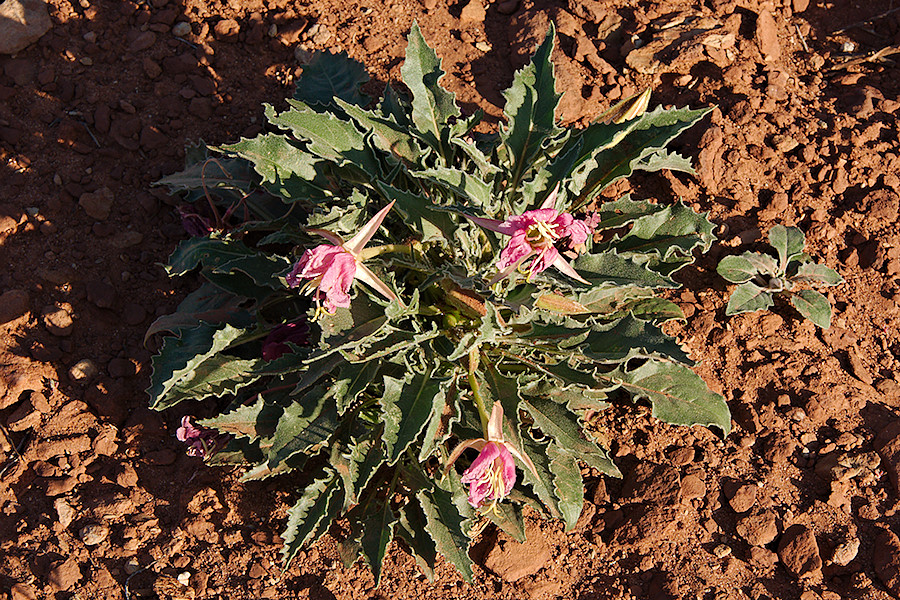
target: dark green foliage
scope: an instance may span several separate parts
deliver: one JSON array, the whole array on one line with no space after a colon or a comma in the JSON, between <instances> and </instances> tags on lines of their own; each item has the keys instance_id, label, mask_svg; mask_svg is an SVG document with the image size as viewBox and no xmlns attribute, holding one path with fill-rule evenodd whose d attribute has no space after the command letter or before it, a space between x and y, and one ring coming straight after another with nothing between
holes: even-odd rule
<instances>
[{"instance_id":1,"label":"dark green foliage","mask_svg":"<svg viewBox=\"0 0 900 600\"><path fill-rule=\"evenodd\" d=\"M211 234L183 242L169 260L172 276L197 271L206 282L147 332L166 335L155 359L150 391L152 408L165 409L179 402L215 398L216 415L199 423L234 437L211 462L248 465L245 482L308 468L289 514L283 555L286 562L343 516L350 524L341 546L345 560L365 559L378 579L391 539L399 539L430 577L439 553L471 579L470 536L476 521L487 517L518 540L524 538L522 507L528 504L574 527L583 506L582 465L620 477L608 453L583 427L613 392L649 401L657 418L678 424L714 426L727 435L731 421L726 404L689 368L693 362L659 325L684 316L675 304L656 295L659 289L679 287L671 276L714 242L711 222L680 203L666 205L627 197L599 205L594 216L578 213L605 186L637 169L690 168L683 158L665 152L664 146L707 111L683 109L644 111L647 97L624 117L596 123L582 130L561 127L554 116L559 99L552 66L553 29L507 90L506 123L491 135L471 134L482 113L463 117L453 94L440 87L441 62L414 25L401 71L409 97L388 86L381 101L371 106L359 87L368 79L362 66L343 55L320 55L305 67L298 89L285 111L266 108L269 132L219 148L219 158L198 151L187 171L159 182L218 213ZM306 250L349 240L391 201L393 206L356 259L392 292L386 297L356 275L349 306L325 314L289 282L291 268ZM557 267L498 278L496 264L511 238L495 225L553 200L554 214L573 213L600 234L577 247L558 236L555 247L584 282ZM458 443L485 438L487 415L494 404L502 407L502 441L533 465L517 461L518 485L498 505L471 507L459 474L477 455L468 450L451 469L445 462ZM309 322L308 339L282 344L279 357L262 358L279 327ZM822 278L823 272L803 267L796 277ZM795 258L796 240L785 239L783 251ZM315 294L319 281L304 281Z\"/></svg>"}]
</instances>

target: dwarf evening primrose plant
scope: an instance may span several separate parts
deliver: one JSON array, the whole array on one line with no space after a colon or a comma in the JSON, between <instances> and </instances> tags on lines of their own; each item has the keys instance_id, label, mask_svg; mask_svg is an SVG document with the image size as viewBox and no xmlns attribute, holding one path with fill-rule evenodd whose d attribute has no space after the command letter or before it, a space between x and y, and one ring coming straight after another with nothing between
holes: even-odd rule
<instances>
[{"instance_id":1,"label":"dwarf evening primrose plant","mask_svg":"<svg viewBox=\"0 0 900 600\"><path fill-rule=\"evenodd\" d=\"M664 149L666 144L708 112L703 110L648 108L649 91L621 102L584 129L561 128L554 118L558 102L551 60L553 29L506 91L505 124L492 133L474 133L482 114L462 115L452 94L440 86L440 61L414 25L401 71L408 94L389 87L375 104L359 90L368 79L362 66L343 55L322 54L305 68L294 97L281 112L267 105L268 132L213 150L214 158L193 149L187 169L160 182L194 200L240 207L241 224L182 242L169 261L171 276L198 271L205 283L147 332L163 336L149 388L152 408L163 410L180 402L206 400L211 416L198 424L234 436L208 463L247 465L244 482L301 471L283 538L285 562L342 520L341 552L351 563L361 556L378 576L390 540L399 539L430 577L439 553L471 579L470 536L480 519L489 519L518 540L524 537L522 507L529 506L574 528L583 504L582 466L613 476L621 473L584 424L615 397L649 401L655 417L674 424L714 426L727 435L731 417L722 397L709 390L678 343L660 331L661 322L684 317L677 305L656 295L659 289L678 287L671 274L693 261L694 250L706 251L714 239L709 221L680 203L666 205L624 197L583 212L601 189L636 170L691 169L687 160Z\"/></svg>"}]
</instances>

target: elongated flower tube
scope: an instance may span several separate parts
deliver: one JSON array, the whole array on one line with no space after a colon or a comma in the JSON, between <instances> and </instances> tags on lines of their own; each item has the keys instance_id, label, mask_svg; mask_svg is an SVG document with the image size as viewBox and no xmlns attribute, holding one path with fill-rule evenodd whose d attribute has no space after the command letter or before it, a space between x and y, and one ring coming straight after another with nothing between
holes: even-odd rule
<instances>
[{"instance_id":1,"label":"elongated flower tube","mask_svg":"<svg viewBox=\"0 0 900 600\"><path fill-rule=\"evenodd\" d=\"M305 251L286 278L289 287L304 286L304 290L314 291L317 307L322 307L328 314L333 314L338 307L350 307L349 290L354 280L358 279L389 300L397 300L396 294L362 263L363 258L362 251L378 229L395 202L391 202L362 227L349 241L345 242L337 235L325 230L313 229L307 230L323 237L333 243L320 245Z\"/></svg>"},{"instance_id":2,"label":"elongated flower tube","mask_svg":"<svg viewBox=\"0 0 900 600\"><path fill-rule=\"evenodd\" d=\"M505 221L467 216L472 221L482 227L512 237L501 253L496 265L499 273L490 281L491 285L507 277L514 271L521 268L530 260L530 264L523 270L527 275L528 279L551 266L568 276L583 283L587 283L558 251L556 244L561 241L565 241L570 249L579 249L587 240L591 231L585 222L574 218L571 214L553 209L559 188L558 184L553 192L548 196L539 209L527 211L521 215L512 216Z\"/></svg>"},{"instance_id":3,"label":"elongated flower tube","mask_svg":"<svg viewBox=\"0 0 900 600\"><path fill-rule=\"evenodd\" d=\"M487 438L467 440L460 443L449 457L445 470L445 474L466 449L473 448L479 451L479 455L463 474L461 481L469 486L468 501L474 508L478 508L490 502L494 505L507 496L512 490L517 478L513 457L517 458L537 476L536 468L529 458L504 439L502 431L503 419L503 410L500 402L495 402L487 425Z\"/></svg>"}]
</instances>

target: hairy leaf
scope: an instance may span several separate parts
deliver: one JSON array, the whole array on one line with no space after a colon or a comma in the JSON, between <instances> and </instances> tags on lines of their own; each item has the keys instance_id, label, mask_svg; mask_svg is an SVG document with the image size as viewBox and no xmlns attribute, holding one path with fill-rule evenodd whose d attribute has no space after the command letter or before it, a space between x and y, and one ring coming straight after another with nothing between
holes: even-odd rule
<instances>
[{"instance_id":1,"label":"hairy leaf","mask_svg":"<svg viewBox=\"0 0 900 600\"><path fill-rule=\"evenodd\" d=\"M747 282L737 286L730 296L726 309L726 315L733 315L745 312L749 312L767 309L773 305L772 295L771 291L760 287L752 282Z\"/></svg>"},{"instance_id":2,"label":"hairy leaf","mask_svg":"<svg viewBox=\"0 0 900 600\"><path fill-rule=\"evenodd\" d=\"M793 281L820 283L830 286L841 284L845 281L838 272L824 265L812 263L806 263L799 266L797 273L792 279Z\"/></svg>"},{"instance_id":3,"label":"hairy leaf","mask_svg":"<svg viewBox=\"0 0 900 600\"><path fill-rule=\"evenodd\" d=\"M830 328L832 311L831 306L827 298L820 293L814 290L802 290L791 295L791 301L793 306L805 317L821 328L826 329Z\"/></svg>"},{"instance_id":4,"label":"hairy leaf","mask_svg":"<svg viewBox=\"0 0 900 600\"><path fill-rule=\"evenodd\" d=\"M540 397L528 397L522 400L522 406L527 410L534 420L535 426L541 429L543 433L554 438L559 446L575 454L580 460L604 473L617 477L621 477L621 473L609 457L606 451L598 447L595 443L584 438L581 434L576 416L565 407L551 400Z\"/></svg>"},{"instance_id":5,"label":"hairy leaf","mask_svg":"<svg viewBox=\"0 0 900 600\"><path fill-rule=\"evenodd\" d=\"M370 80L363 64L347 56L343 51L337 54L326 52L317 52L303 70L297 81L293 98L311 106L321 106L326 109L337 109L336 100L341 100L352 105L363 107L368 104L369 98L360 91L361 86Z\"/></svg>"},{"instance_id":6,"label":"hairy leaf","mask_svg":"<svg viewBox=\"0 0 900 600\"><path fill-rule=\"evenodd\" d=\"M397 536L407 544L417 563L429 580L434 580L434 567L437 556L437 551L434 541L427 531L427 518L419 502L410 501L401 508L399 524L395 529Z\"/></svg>"},{"instance_id":7,"label":"hairy leaf","mask_svg":"<svg viewBox=\"0 0 900 600\"><path fill-rule=\"evenodd\" d=\"M391 508L389 500L388 500L379 505L363 522L363 534L360 541L362 552L373 573L375 585L379 586L381 571L381 565L384 559L388 545L393 538L395 527L399 518Z\"/></svg>"},{"instance_id":8,"label":"hairy leaf","mask_svg":"<svg viewBox=\"0 0 900 600\"><path fill-rule=\"evenodd\" d=\"M472 582L472 561L468 554L469 539L465 532L467 520L453 501L451 493L441 488L435 488L431 490L423 490L415 494L427 519L427 531L434 541L436 549L456 567L467 582Z\"/></svg>"},{"instance_id":9,"label":"hairy leaf","mask_svg":"<svg viewBox=\"0 0 900 600\"><path fill-rule=\"evenodd\" d=\"M679 425L701 425L718 427L726 436L731 430L731 420L729 410L722 396L711 391L700 377L689 368L680 364L655 360L650 360L631 370L621 367L600 377L607 379L616 387L620 387L637 398L646 398L650 400L654 416L668 423Z\"/></svg>"},{"instance_id":10,"label":"hairy leaf","mask_svg":"<svg viewBox=\"0 0 900 600\"><path fill-rule=\"evenodd\" d=\"M181 337L166 337L159 354L152 358L153 370L149 392L151 399L150 407L155 410L162 410L170 407L187 398L196 398L189 393L193 389L200 393L204 385L203 376L197 374L204 364L209 363L204 372L210 377L209 387L220 393L228 393L229 387L233 390L250 381L244 379L243 375L252 370L253 365L246 365L232 374L234 380L218 378L218 369L225 368L224 361L218 354L228 347L246 331L226 324L222 326L202 323L197 327L183 331Z\"/></svg>"},{"instance_id":11,"label":"hairy leaf","mask_svg":"<svg viewBox=\"0 0 900 600\"><path fill-rule=\"evenodd\" d=\"M552 442L547 448L547 453L550 460L550 469L553 474L554 492L559 500L558 506L563 519L566 524L566 530L571 531L575 526L582 512L584 501L584 486L578 461L580 457L577 453L561 447Z\"/></svg>"},{"instance_id":12,"label":"hairy leaf","mask_svg":"<svg viewBox=\"0 0 900 600\"><path fill-rule=\"evenodd\" d=\"M435 210L431 201L422 196L398 189L379 181L378 186L383 195L388 199L396 202L395 206L411 229L415 232L420 232L422 237L421 241L426 242L441 239L451 240L457 226L447 212Z\"/></svg>"},{"instance_id":13,"label":"hairy leaf","mask_svg":"<svg viewBox=\"0 0 900 600\"><path fill-rule=\"evenodd\" d=\"M783 273L791 259L802 253L805 245L805 235L799 228L793 227L786 227L782 225L776 225L770 229L768 236L771 246L778 252L780 267L780 271Z\"/></svg>"},{"instance_id":14,"label":"hairy leaf","mask_svg":"<svg viewBox=\"0 0 900 600\"><path fill-rule=\"evenodd\" d=\"M748 281L754 277L758 272L756 266L744 256L726 256L721 260L717 266L717 273L729 282L736 283L743 283Z\"/></svg>"},{"instance_id":15,"label":"hairy leaf","mask_svg":"<svg viewBox=\"0 0 900 600\"><path fill-rule=\"evenodd\" d=\"M239 241L210 237L188 239L181 243L171 255L167 269L168 274L182 276L202 264L210 275L227 275L236 271L251 279L257 286L264 286L274 289L286 289L283 277L291 267L290 261L283 257L255 251Z\"/></svg>"},{"instance_id":16,"label":"hairy leaf","mask_svg":"<svg viewBox=\"0 0 900 600\"><path fill-rule=\"evenodd\" d=\"M425 374L416 373L404 380L384 377L385 391L379 402L382 408L385 426L384 437L387 448L387 457L390 464L394 463L416 439L425 427L434 411L435 404L443 405L442 399L435 401L441 392L440 380L432 377L431 373Z\"/></svg>"},{"instance_id":17,"label":"hairy leaf","mask_svg":"<svg viewBox=\"0 0 900 600\"><path fill-rule=\"evenodd\" d=\"M443 130L450 119L459 116L460 113L455 101L455 95L441 87L438 83L445 73L441 68L441 61L425 41L418 24L414 22L408 38L405 61L401 68L401 74L404 82L413 94L411 120L415 125L421 138L446 159L446 151L443 140Z\"/></svg>"},{"instance_id":18,"label":"hairy leaf","mask_svg":"<svg viewBox=\"0 0 900 600\"><path fill-rule=\"evenodd\" d=\"M555 120L555 113L560 97L556 92L553 64L550 59L554 44L555 30L552 23L543 42L537 49L530 63L515 74L512 85L503 94L506 101L504 112L507 122L507 127L501 127L500 137L507 150L510 177L509 188L516 189L523 175L530 167L537 154L541 152L544 142L559 133Z\"/></svg>"},{"instance_id":19,"label":"hairy leaf","mask_svg":"<svg viewBox=\"0 0 900 600\"><path fill-rule=\"evenodd\" d=\"M303 545L314 540L326 531L342 506L343 492L340 483L340 478L330 471L326 471L325 477L314 482L305 488L303 495L288 511L288 520L286 529L282 536L284 543L282 550L282 557L286 568Z\"/></svg>"}]
</instances>

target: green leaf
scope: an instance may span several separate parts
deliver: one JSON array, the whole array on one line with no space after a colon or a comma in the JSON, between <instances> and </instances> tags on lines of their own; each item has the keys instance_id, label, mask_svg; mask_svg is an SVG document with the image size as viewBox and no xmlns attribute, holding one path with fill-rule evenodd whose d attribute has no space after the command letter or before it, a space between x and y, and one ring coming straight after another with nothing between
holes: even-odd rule
<instances>
[{"instance_id":1,"label":"green leaf","mask_svg":"<svg viewBox=\"0 0 900 600\"><path fill-rule=\"evenodd\" d=\"M806 263L799 266L797 273L792 279L794 281L820 283L830 286L838 285L845 282L838 272L824 265L812 263Z\"/></svg>"},{"instance_id":2,"label":"green leaf","mask_svg":"<svg viewBox=\"0 0 900 600\"><path fill-rule=\"evenodd\" d=\"M396 379L388 376L384 377L385 392L379 402L383 412L385 428L383 437L387 448L388 463L393 464L418 437L429 421L436 405L443 406L441 381L432 377L432 373L424 374L416 373L404 380Z\"/></svg>"},{"instance_id":3,"label":"green leaf","mask_svg":"<svg viewBox=\"0 0 900 600\"><path fill-rule=\"evenodd\" d=\"M376 147L389 154L394 155L409 163L417 164L423 152L415 138L409 134L406 128L399 125L391 119L338 100L338 103L342 109L364 129L373 133L373 141Z\"/></svg>"},{"instance_id":4,"label":"green leaf","mask_svg":"<svg viewBox=\"0 0 900 600\"><path fill-rule=\"evenodd\" d=\"M310 454L315 452L332 436L339 426L337 411L333 400L322 385L311 390L300 399L285 407L284 412L279 420L275 433L269 441L267 450L269 466L273 468L279 463L298 453Z\"/></svg>"},{"instance_id":5,"label":"green leaf","mask_svg":"<svg viewBox=\"0 0 900 600\"><path fill-rule=\"evenodd\" d=\"M782 225L776 225L770 229L768 236L769 241L771 245L777 252L779 257L780 269L783 272L792 258L802 253L805 245L805 235L799 228L793 227L786 227Z\"/></svg>"},{"instance_id":6,"label":"green leaf","mask_svg":"<svg viewBox=\"0 0 900 600\"><path fill-rule=\"evenodd\" d=\"M649 360L636 368L629 371L622 367L597 377L609 380L613 385L612 390L619 386L636 398L648 398L652 404L652 415L670 424L716 426L727 436L731 429L731 418L729 409L722 396L711 391L701 377L684 365L656 360Z\"/></svg>"},{"instance_id":7,"label":"green leaf","mask_svg":"<svg viewBox=\"0 0 900 600\"><path fill-rule=\"evenodd\" d=\"M523 543L527 538L521 506L512 502L498 502L489 509L483 510L481 514L489 519L503 531L508 535L518 542Z\"/></svg>"},{"instance_id":8,"label":"green leaf","mask_svg":"<svg viewBox=\"0 0 900 600\"><path fill-rule=\"evenodd\" d=\"M157 318L148 329L144 337L144 345L153 334L165 332L178 336L185 330L197 327L202 321L212 324L218 324L228 322L235 327L251 327L253 318L248 313L240 308L245 299L227 294L211 284L203 283L200 287L189 294L182 301L174 313Z\"/></svg>"},{"instance_id":9,"label":"green leaf","mask_svg":"<svg viewBox=\"0 0 900 600\"><path fill-rule=\"evenodd\" d=\"M553 475L550 469L550 461L547 450L549 444L536 442L527 435L523 435L523 453L530 458L537 472L537 477L528 469L523 470L523 482L531 486L534 493L547 509L553 517L562 518L553 482Z\"/></svg>"},{"instance_id":10,"label":"green leaf","mask_svg":"<svg viewBox=\"0 0 900 600\"><path fill-rule=\"evenodd\" d=\"M662 322L674 319L685 319L684 313L680 306L669 300L662 298L653 297L638 300L629 306L629 310L634 317L643 320L658 322Z\"/></svg>"},{"instance_id":11,"label":"green leaf","mask_svg":"<svg viewBox=\"0 0 900 600\"><path fill-rule=\"evenodd\" d=\"M291 267L290 261L284 257L255 251L239 241L211 237L190 238L180 243L169 259L169 264L166 268L170 276L176 275L180 276L185 274L202 264L209 275L226 275L238 272L249 278L254 284L274 289L285 289L286 285L282 276L286 274Z\"/></svg>"},{"instance_id":12,"label":"green leaf","mask_svg":"<svg viewBox=\"0 0 900 600\"><path fill-rule=\"evenodd\" d=\"M394 536L394 529L397 524L398 518L390 506L390 499L386 500L363 521L363 534L360 541L362 552L373 573L376 587L380 584L381 567L388 545Z\"/></svg>"},{"instance_id":13,"label":"green leaf","mask_svg":"<svg viewBox=\"0 0 900 600\"><path fill-rule=\"evenodd\" d=\"M441 382L441 391L435 395L433 408L423 436L423 442L418 454L418 460L423 461L427 460L438 444L440 444L450 436L452 424L458 420L458 414L455 408L456 404L457 390L452 378Z\"/></svg>"},{"instance_id":14,"label":"green leaf","mask_svg":"<svg viewBox=\"0 0 900 600\"><path fill-rule=\"evenodd\" d=\"M728 281L734 283L743 283L748 281L754 277L758 272L756 266L744 256L725 256L719 263L716 270L719 275Z\"/></svg>"},{"instance_id":15,"label":"green leaf","mask_svg":"<svg viewBox=\"0 0 900 600\"><path fill-rule=\"evenodd\" d=\"M598 231L621 227L641 217L655 214L665 209L664 205L657 204L644 200L632 200L629 194L617 200L602 203L596 212L601 219L595 229Z\"/></svg>"},{"instance_id":16,"label":"green leaf","mask_svg":"<svg viewBox=\"0 0 900 600\"><path fill-rule=\"evenodd\" d=\"M306 487L302 496L288 511L288 520L286 529L282 536L284 543L282 554L285 570L303 545L316 539L326 531L333 520L339 513L343 503L343 491L340 484L340 478L328 469L325 478L316 480Z\"/></svg>"},{"instance_id":17,"label":"green leaf","mask_svg":"<svg viewBox=\"0 0 900 600\"><path fill-rule=\"evenodd\" d=\"M656 153L684 130L691 126L713 109L690 110L686 108L676 109L657 108L639 117L634 125L628 125L632 129L622 140L592 157L587 164L584 184L570 211L576 210L591 200L596 192L617 180L630 175L635 168L646 167L648 158Z\"/></svg>"},{"instance_id":18,"label":"green leaf","mask_svg":"<svg viewBox=\"0 0 900 600\"><path fill-rule=\"evenodd\" d=\"M352 446L349 458L349 476L353 484L352 497L358 497L364 490L378 470L384 463L384 449L381 439L381 428L375 427L369 439L365 439Z\"/></svg>"},{"instance_id":19,"label":"green leaf","mask_svg":"<svg viewBox=\"0 0 900 600\"><path fill-rule=\"evenodd\" d=\"M291 143L285 136L270 133L266 133L251 139L243 138L238 143L221 146L223 150L234 153L252 162L256 171L260 174L264 183L277 183L292 177L297 177L311 182L320 177L316 167L322 161Z\"/></svg>"},{"instance_id":20,"label":"green leaf","mask_svg":"<svg viewBox=\"0 0 900 600\"><path fill-rule=\"evenodd\" d=\"M773 304L772 293L766 289L762 288L751 282L747 282L737 286L730 297L726 309L726 315L730 316L741 313L769 309Z\"/></svg>"},{"instance_id":21,"label":"green leaf","mask_svg":"<svg viewBox=\"0 0 900 600\"><path fill-rule=\"evenodd\" d=\"M479 207L486 207L492 204L492 187L476 176L457 169L445 167L426 169L410 172L412 176L433 182L460 196L463 201L467 200Z\"/></svg>"},{"instance_id":22,"label":"green leaf","mask_svg":"<svg viewBox=\"0 0 900 600\"><path fill-rule=\"evenodd\" d=\"M546 140L557 135L560 131L555 122L555 111L561 96L556 93L554 71L551 55L554 46L555 30L552 22L544 40L537 49L530 63L515 74L512 86L503 93L506 103L503 110L508 124L500 129L500 137L507 150L510 178L507 188L515 190L522 178L532 165L535 158L541 151Z\"/></svg>"},{"instance_id":23,"label":"green leaf","mask_svg":"<svg viewBox=\"0 0 900 600\"><path fill-rule=\"evenodd\" d=\"M563 519L566 524L566 530L571 531L575 526L582 512L584 501L584 486L578 460L579 456L575 453L562 448L552 442L547 448L547 453L550 460L550 469L553 474L554 491L559 500L558 506Z\"/></svg>"},{"instance_id":24,"label":"green leaf","mask_svg":"<svg viewBox=\"0 0 900 600\"><path fill-rule=\"evenodd\" d=\"M339 374L333 387L338 411L341 415L355 402L358 397L375 379L382 363L378 360L357 363L346 363L341 366Z\"/></svg>"},{"instance_id":25,"label":"green leaf","mask_svg":"<svg viewBox=\"0 0 900 600\"><path fill-rule=\"evenodd\" d=\"M636 219L630 231L620 239L615 239L608 244L613 246L620 255L648 261L647 267L667 275L693 261L692 250L699 248L703 252L707 252L715 238L712 232L713 226L704 214L699 214L679 202L658 212Z\"/></svg>"},{"instance_id":26,"label":"green leaf","mask_svg":"<svg viewBox=\"0 0 900 600\"><path fill-rule=\"evenodd\" d=\"M622 286L632 285L650 288L673 288L678 287L676 283L668 277L655 272L630 257L618 255L614 250L597 253L585 253L581 255L574 261L573 266L579 274L594 286L600 285L604 283L612 283Z\"/></svg>"},{"instance_id":27,"label":"green leaf","mask_svg":"<svg viewBox=\"0 0 900 600\"><path fill-rule=\"evenodd\" d=\"M238 379L232 380L219 378L219 369L228 369L219 355L246 331L226 324L222 326L202 323L197 327L183 331L181 337L166 337L159 354L152 358L153 370L150 387L147 391L151 398L150 407L155 410L164 410L187 398L193 398L191 391L204 394L206 390L223 394L251 381L242 377L256 365L243 364L240 370L229 373ZM207 386L204 377L210 377Z\"/></svg>"},{"instance_id":28,"label":"green leaf","mask_svg":"<svg viewBox=\"0 0 900 600\"><path fill-rule=\"evenodd\" d=\"M280 406L267 404L261 396L252 405L242 405L233 410L208 419L199 421L200 425L214 428L222 433L227 433L239 438L245 438L254 439L271 435L274 431L283 410Z\"/></svg>"},{"instance_id":29,"label":"green leaf","mask_svg":"<svg viewBox=\"0 0 900 600\"><path fill-rule=\"evenodd\" d=\"M189 166L183 171L167 176L153 183L154 186L166 186L171 193L196 190L233 190L241 194L249 193L257 184L249 163L243 159L231 159L219 158L217 159L205 159Z\"/></svg>"},{"instance_id":30,"label":"green leaf","mask_svg":"<svg viewBox=\"0 0 900 600\"><path fill-rule=\"evenodd\" d=\"M675 339L665 334L653 324L628 315L609 328L594 327L585 341L585 354L591 358L606 363L616 363L635 356L649 357L655 355L688 364L694 364Z\"/></svg>"},{"instance_id":31,"label":"green leaf","mask_svg":"<svg viewBox=\"0 0 900 600\"><path fill-rule=\"evenodd\" d=\"M360 169L371 178L376 178L382 173L377 159L365 141L365 136L352 122L344 121L329 113L317 113L301 102L289 101L292 108L279 114L270 106L266 104L266 116L272 124L289 130L298 137L308 142L308 151L340 166L351 165Z\"/></svg>"},{"instance_id":32,"label":"green leaf","mask_svg":"<svg viewBox=\"0 0 900 600\"><path fill-rule=\"evenodd\" d=\"M791 301L793 306L805 317L821 328L826 329L830 328L832 311L831 306L827 298L820 293L814 290L802 290L791 295Z\"/></svg>"},{"instance_id":33,"label":"green leaf","mask_svg":"<svg viewBox=\"0 0 900 600\"><path fill-rule=\"evenodd\" d=\"M405 541L420 567L430 581L434 581L434 567L437 556L437 550L433 540L427 531L427 518L419 503L411 501L400 508L400 523L395 529L396 535Z\"/></svg>"},{"instance_id":34,"label":"green leaf","mask_svg":"<svg viewBox=\"0 0 900 600\"><path fill-rule=\"evenodd\" d=\"M434 542L437 550L458 569L464 580L472 583L472 561L468 554L469 539L465 532L467 520L454 503L451 493L440 488L419 491L416 495L427 518L427 530Z\"/></svg>"},{"instance_id":35,"label":"green leaf","mask_svg":"<svg viewBox=\"0 0 900 600\"><path fill-rule=\"evenodd\" d=\"M639 160L632 164L633 170L640 170L650 172L654 172L665 169L693 174L694 170L690 160L676 153L671 153L663 149L658 149L653 152L642 156Z\"/></svg>"},{"instance_id":36,"label":"green leaf","mask_svg":"<svg viewBox=\"0 0 900 600\"><path fill-rule=\"evenodd\" d=\"M208 357L194 367L191 373L185 374L170 388L165 397L170 406L183 400L200 400L211 397L216 397L220 398L228 394L233 394L238 390L256 381L260 377L255 371L263 361L260 359L244 360L221 353Z\"/></svg>"},{"instance_id":37,"label":"green leaf","mask_svg":"<svg viewBox=\"0 0 900 600\"><path fill-rule=\"evenodd\" d=\"M577 455L578 459L606 474L621 478L621 473L609 457L606 451L598 447L595 443L584 438L581 434L581 429L577 421L577 417L565 407L551 400L540 397L527 397L522 400L522 406L527 410L534 420L534 424L546 435L553 437L559 446Z\"/></svg>"},{"instance_id":38,"label":"green leaf","mask_svg":"<svg viewBox=\"0 0 900 600\"><path fill-rule=\"evenodd\" d=\"M447 91L438 84L444 72L441 68L441 61L425 41L418 24L414 22L408 38L405 61L401 67L402 80L413 94L411 118L423 140L435 149L447 161L447 150L444 146L443 132L449 120L460 115L455 99L455 95Z\"/></svg>"},{"instance_id":39,"label":"green leaf","mask_svg":"<svg viewBox=\"0 0 900 600\"><path fill-rule=\"evenodd\" d=\"M337 108L336 99L361 107L368 105L369 98L360 92L360 87L369 81L369 76L362 64L349 57L343 51L337 54L326 52L317 52L304 68L297 82L293 98L311 106L318 105L331 110Z\"/></svg>"},{"instance_id":40,"label":"green leaf","mask_svg":"<svg viewBox=\"0 0 900 600\"><path fill-rule=\"evenodd\" d=\"M422 243L440 239L452 240L457 226L447 212L435 210L433 205L427 198L410 192L399 190L382 182L378 182L378 187L386 198L396 202L395 206L413 231L422 235Z\"/></svg>"}]
</instances>

